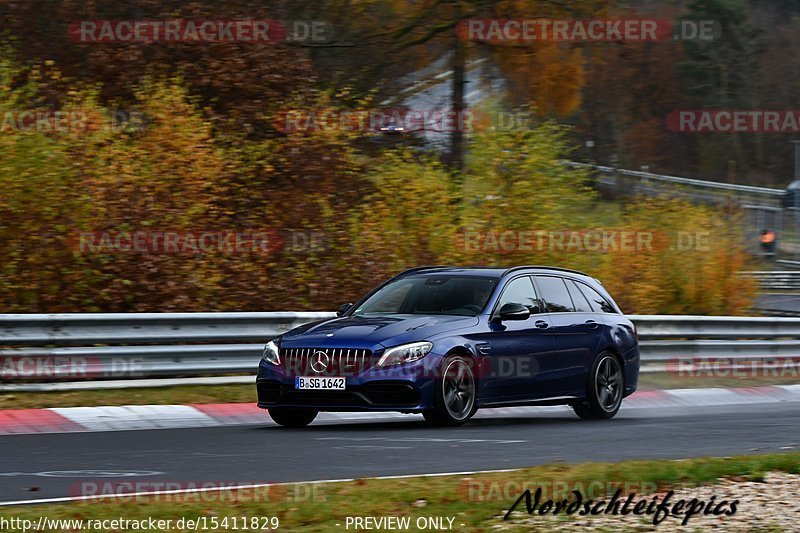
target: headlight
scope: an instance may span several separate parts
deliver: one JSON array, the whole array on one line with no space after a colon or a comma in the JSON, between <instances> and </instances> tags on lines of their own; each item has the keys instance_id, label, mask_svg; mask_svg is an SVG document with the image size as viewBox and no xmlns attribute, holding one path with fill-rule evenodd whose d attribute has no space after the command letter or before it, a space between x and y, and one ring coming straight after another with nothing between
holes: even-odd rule
<instances>
[{"instance_id":1,"label":"headlight","mask_svg":"<svg viewBox=\"0 0 800 533\"><path fill-rule=\"evenodd\" d=\"M428 342L416 342L387 349L385 353L378 362L377 366L384 367L406 363L420 359L427 355L432 350L432 343Z\"/></svg>"},{"instance_id":2,"label":"headlight","mask_svg":"<svg viewBox=\"0 0 800 533\"><path fill-rule=\"evenodd\" d=\"M266 345L263 351L262 360L270 364L275 365L280 365L279 350L278 346L273 339L266 344Z\"/></svg>"}]
</instances>

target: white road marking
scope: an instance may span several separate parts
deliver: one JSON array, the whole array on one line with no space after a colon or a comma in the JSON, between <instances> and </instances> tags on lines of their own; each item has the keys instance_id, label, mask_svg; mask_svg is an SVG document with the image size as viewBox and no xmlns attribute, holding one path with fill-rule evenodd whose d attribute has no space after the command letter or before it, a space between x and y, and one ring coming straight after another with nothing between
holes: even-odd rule
<instances>
[{"instance_id":1,"label":"white road marking","mask_svg":"<svg viewBox=\"0 0 800 533\"><path fill-rule=\"evenodd\" d=\"M127 498L180 494L201 493L230 490L229 487L215 487L211 488L203 488L181 489L162 491L152 491L134 492L117 495L93 495L22 500L0 501L0 506L24 505L50 503L61 503L104 499ZM415 478L476 475L481 474L513 472L520 469L497 469L493 470L486 470L451 472L414 474L402 475L321 480L304 481L242 485L238 485L236 489L252 489L275 486L288 486L297 485L341 483L354 481L358 479L367 480L387 480Z\"/></svg>"},{"instance_id":2,"label":"white road marking","mask_svg":"<svg viewBox=\"0 0 800 533\"><path fill-rule=\"evenodd\" d=\"M314 440L335 441L352 441L356 442L379 441L402 442L420 442L443 443L495 443L499 444L518 443L524 443L528 441L524 440L507 440L485 439L449 438L404 437L393 438L381 437L319 437Z\"/></svg>"},{"instance_id":3,"label":"white road marking","mask_svg":"<svg viewBox=\"0 0 800 533\"><path fill-rule=\"evenodd\" d=\"M392 446L370 445L348 445L344 446L338 446L333 449L359 449L357 450L365 449L372 450L376 449L387 450L401 450L412 449L412 447L404 446Z\"/></svg>"},{"instance_id":4,"label":"white road marking","mask_svg":"<svg viewBox=\"0 0 800 533\"><path fill-rule=\"evenodd\" d=\"M711 388L707 389L681 389L665 391L673 402L678 405L693 406L706 406L735 404L739 398L738 394L729 389L717 388Z\"/></svg>"},{"instance_id":5,"label":"white road marking","mask_svg":"<svg viewBox=\"0 0 800 533\"><path fill-rule=\"evenodd\" d=\"M118 471L96 470L70 470L68 471L55 471L33 472L12 472L0 473L0 477L10 477L33 476L47 477L70 478L84 478L89 476L97 478L143 477L164 474L164 472L154 471Z\"/></svg>"},{"instance_id":6,"label":"white road marking","mask_svg":"<svg viewBox=\"0 0 800 533\"><path fill-rule=\"evenodd\" d=\"M51 410L90 431L113 431L214 426L220 425L213 418L191 406L179 405L138 405L140 406L86 407L55 408Z\"/></svg>"}]
</instances>

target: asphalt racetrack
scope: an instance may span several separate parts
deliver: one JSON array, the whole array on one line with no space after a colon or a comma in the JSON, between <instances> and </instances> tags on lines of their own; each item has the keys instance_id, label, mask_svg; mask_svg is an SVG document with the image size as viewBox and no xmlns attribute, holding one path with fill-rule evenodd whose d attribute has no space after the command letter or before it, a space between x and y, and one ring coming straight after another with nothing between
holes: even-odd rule
<instances>
[{"instance_id":1,"label":"asphalt racetrack","mask_svg":"<svg viewBox=\"0 0 800 533\"><path fill-rule=\"evenodd\" d=\"M80 484L86 481L193 482L208 481L247 483L266 483L508 469L554 462L611 461L641 458L680 458L778 452L800 448L800 401L727 406L622 408L617 418L609 421L581 421L566 407L493 411L481 411L462 428L431 428L418 416L384 418L361 416L348 419L320 419L306 429L286 429L275 426L266 416L262 425L108 432L10 435L0 436L0 501L4 503L81 495Z\"/></svg>"}]
</instances>

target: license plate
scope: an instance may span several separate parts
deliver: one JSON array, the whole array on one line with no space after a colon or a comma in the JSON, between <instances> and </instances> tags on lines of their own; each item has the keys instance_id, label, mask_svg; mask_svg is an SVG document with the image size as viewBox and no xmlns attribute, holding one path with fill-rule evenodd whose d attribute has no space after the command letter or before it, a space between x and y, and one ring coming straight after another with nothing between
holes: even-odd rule
<instances>
[{"instance_id":1,"label":"license plate","mask_svg":"<svg viewBox=\"0 0 800 533\"><path fill-rule=\"evenodd\" d=\"M295 378L295 389L302 390L345 390L345 385L346 379L343 377L298 377Z\"/></svg>"}]
</instances>

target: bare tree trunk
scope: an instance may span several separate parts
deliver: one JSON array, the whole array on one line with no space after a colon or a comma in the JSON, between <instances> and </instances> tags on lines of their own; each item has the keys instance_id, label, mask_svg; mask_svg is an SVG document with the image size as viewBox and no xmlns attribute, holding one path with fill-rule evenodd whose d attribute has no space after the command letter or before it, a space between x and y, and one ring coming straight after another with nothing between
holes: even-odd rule
<instances>
[{"instance_id":1,"label":"bare tree trunk","mask_svg":"<svg viewBox=\"0 0 800 533\"><path fill-rule=\"evenodd\" d=\"M454 127L451 133L451 142L449 158L449 166L452 172L460 172L463 167L463 156L464 134L461 125L463 124L462 117L465 106L464 100L465 74L465 43L454 30L453 35L453 63L452 67L453 73L452 104L452 110L455 115Z\"/></svg>"}]
</instances>

